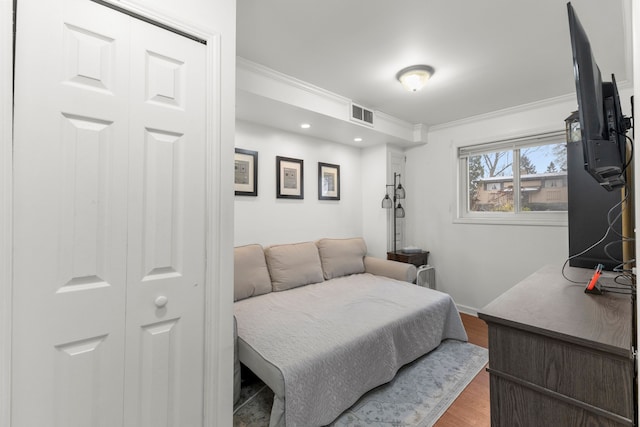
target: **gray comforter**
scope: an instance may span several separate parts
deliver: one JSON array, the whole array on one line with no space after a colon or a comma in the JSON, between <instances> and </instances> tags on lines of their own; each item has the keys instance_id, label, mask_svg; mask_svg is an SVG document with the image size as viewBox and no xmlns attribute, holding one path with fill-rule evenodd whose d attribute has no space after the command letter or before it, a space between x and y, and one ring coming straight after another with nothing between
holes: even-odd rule
<instances>
[{"instance_id":1,"label":"gray comforter","mask_svg":"<svg viewBox=\"0 0 640 427\"><path fill-rule=\"evenodd\" d=\"M399 368L436 348L443 339L450 338L467 341L467 337L455 305L449 295L407 283L365 273L334 279L281 292L275 292L235 302L234 309L238 324L238 336L241 343L252 351L269 367L282 375L284 386L284 396L276 390L271 425L280 425L305 427L327 425L368 391L391 380Z\"/></svg>"}]
</instances>

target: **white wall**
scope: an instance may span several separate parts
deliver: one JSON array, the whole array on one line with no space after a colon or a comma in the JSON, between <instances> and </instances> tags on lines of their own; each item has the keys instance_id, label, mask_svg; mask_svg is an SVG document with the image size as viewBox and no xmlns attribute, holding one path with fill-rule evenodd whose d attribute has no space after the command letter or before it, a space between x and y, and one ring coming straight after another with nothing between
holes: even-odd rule
<instances>
[{"instance_id":1,"label":"white wall","mask_svg":"<svg viewBox=\"0 0 640 427\"><path fill-rule=\"evenodd\" d=\"M453 222L456 206L456 146L464 145L564 129L564 118L577 108L575 100L557 100L559 101L535 105L432 129L429 133L429 144L407 151L406 186L412 190L413 203L407 205L407 235L412 237L416 245L430 250L429 264L435 265L437 287L452 296L461 309L472 313L481 308L522 279L546 264L562 265L568 254L568 231L566 226L542 226L463 224ZM628 109L629 91L621 92L624 109ZM418 188L422 197L415 197Z\"/></svg>"},{"instance_id":2,"label":"white wall","mask_svg":"<svg viewBox=\"0 0 640 427\"><path fill-rule=\"evenodd\" d=\"M387 240L387 210L381 207L381 202L384 196L387 180L387 146L383 145L367 148L362 150L362 178L363 184L362 193L363 197L362 204L362 218L363 236L366 241L369 255L381 258L386 258Z\"/></svg>"},{"instance_id":3,"label":"white wall","mask_svg":"<svg viewBox=\"0 0 640 427\"><path fill-rule=\"evenodd\" d=\"M237 148L258 151L258 197L235 196L235 246L258 243L264 246L275 244L317 240L324 237L338 238L363 236L362 216L363 192L360 149L239 120L236 124L235 144ZM276 199L276 155L304 160L304 199ZM337 201L318 200L318 162L340 164L341 182L341 199Z\"/></svg>"}]
</instances>

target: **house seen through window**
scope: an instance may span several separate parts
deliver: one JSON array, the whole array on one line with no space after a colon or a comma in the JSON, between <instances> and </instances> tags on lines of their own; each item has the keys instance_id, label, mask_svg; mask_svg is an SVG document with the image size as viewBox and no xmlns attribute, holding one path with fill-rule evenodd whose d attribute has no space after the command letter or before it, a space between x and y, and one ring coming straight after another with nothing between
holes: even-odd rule
<instances>
[{"instance_id":1,"label":"house seen through window","mask_svg":"<svg viewBox=\"0 0 640 427\"><path fill-rule=\"evenodd\" d=\"M546 212L566 212L568 199L567 186L567 168L566 145L564 133L557 133L458 148L461 190L460 211L462 217L477 217L485 213L493 213L495 218L500 213L521 215Z\"/></svg>"}]
</instances>

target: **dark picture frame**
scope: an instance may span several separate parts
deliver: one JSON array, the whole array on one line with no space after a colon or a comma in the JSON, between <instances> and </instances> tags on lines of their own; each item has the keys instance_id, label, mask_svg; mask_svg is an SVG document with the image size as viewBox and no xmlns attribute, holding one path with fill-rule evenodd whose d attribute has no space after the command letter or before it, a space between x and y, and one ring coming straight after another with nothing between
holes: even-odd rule
<instances>
[{"instance_id":1,"label":"dark picture frame","mask_svg":"<svg viewBox=\"0 0 640 427\"><path fill-rule=\"evenodd\" d=\"M235 195L244 196L258 196L258 152L239 148L235 148L235 163L234 168L235 172L234 181L234 185Z\"/></svg>"},{"instance_id":2,"label":"dark picture frame","mask_svg":"<svg viewBox=\"0 0 640 427\"><path fill-rule=\"evenodd\" d=\"M318 162L318 200L340 200L340 165Z\"/></svg>"},{"instance_id":3,"label":"dark picture frame","mask_svg":"<svg viewBox=\"0 0 640 427\"><path fill-rule=\"evenodd\" d=\"M304 199L304 160L286 157L278 156L276 158L276 198L297 199Z\"/></svg>"}]
</instances>

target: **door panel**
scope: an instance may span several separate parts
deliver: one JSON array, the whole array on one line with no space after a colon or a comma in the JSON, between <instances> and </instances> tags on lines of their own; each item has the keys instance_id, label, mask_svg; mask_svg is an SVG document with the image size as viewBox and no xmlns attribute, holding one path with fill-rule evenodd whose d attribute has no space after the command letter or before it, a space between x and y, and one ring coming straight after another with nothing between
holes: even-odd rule
<instances>
[{"instance_id":1,"label":"door panel","mask_svg":"<svg viewBox=\"0 0 640 427\"><path fill-rule=\"evenodd\" d=\"M109 202L110 146L114 145L113 134L113 122L104 120L63 113L62 128L61 162L62 169L60 199L60 235L59 268L63 285L56 292L76 292L110 285L107 279L109 268Z\"/></svg>"},{"instance_id":2,"label":"door panel","mask_svg":"<svg viewBox=\"0 0 640 427\"><path fill-rule=\"evenodd\" d=\"M55 395L55 426L94 426L103 425L101 419L104 413L105 408L100 405L101 400L105 397L102 388L102 384L109 368L104 353L101 348L108 336L106 335L56 346L56 352L54 368L54 390L59 390Z\"/></svg>"},{"instance_id":3,"label":"door panel","mask_svg":"<svg viewBox=\"0 0 640 427\"><path fill-rule=\"evenodd\" d=\"M140 326L139 359L141 370L135 374L138 383L140 399L137 403L137 407L131 404L130 409L136 414L128 417L128 424L142 426L180 426L180 411L183 407L180 403L180 359L181 353L179 348L183 332L178 318ZM190 425L200 425L195 423Z\"/></svg>"},{"instance_id":4,"label":"door panel","mask_svg":"<svg viewBox=\"0 0 640 427\"><path fill-rule=\"evenodd\" d=\"M205 71L206 46L157 28L146 29L144 24L137 22L132 25L132 46L130 151L129 248L127 311L127 343L125 413L126 425L132 427L193 426L202 425L204 303L205 191Z\"/></svg>"},{"instance_id":5,"label":"door panel","mask_svg":"<svg viewBox=\"0 0 640 427\"><path fill-rule=\"evenodd\" d=\"M178 278L182 276L183 266L182 262L184 231L182 220L184 216L183 208L184 188L182 177L184 173L182 161L185 135L176 133L146 128L145 132L143 153L145 161L143 192L144 198L142 209L144 210L143 242L142 253L144 267L142 281L158 280L173 277Z\"/></svg>"},{"instance_id":6,"label":"door panel","mask_svg":"<svg viewBox=\"0 0 640 427\"><path fill-rule=\"evenodd\" d=\"M114 63L115 47L114 39L83 27L79 27L66 22L63 26L64 40L64 57L66 84L72 84L113 94L115 65Z\"/></svg>"},{"instance_id":7,"label":"door panel","mask_svg":"<svg viewBox=\"0 0 640 427\"><path fill-rule=\"evenodd\" d=\"M128 104L128 30L118 13L103 10L93 3L76 1L65 6L60 2L21 1L17 27L14 162L14 241L12 426L117 426L122 424L122 398L124 358L124 328L126 292L126 240Z\"/></svg>"}]
</instances>

